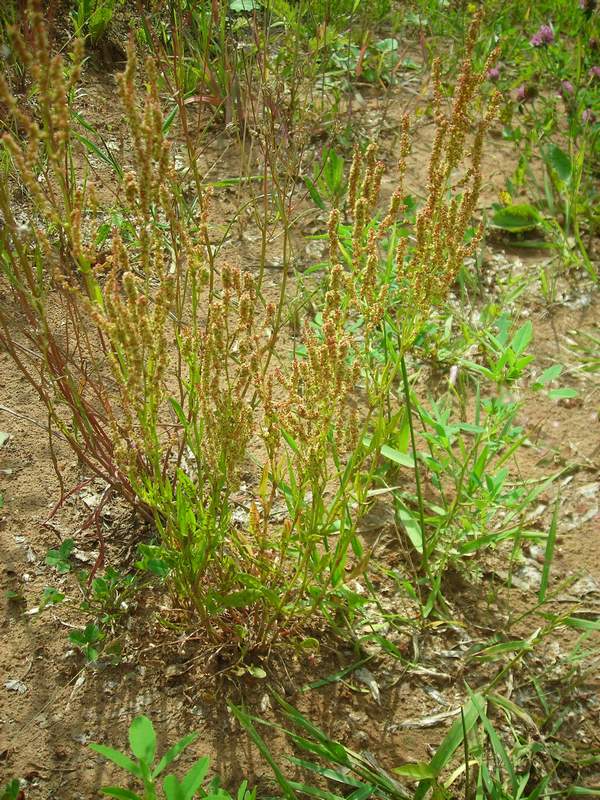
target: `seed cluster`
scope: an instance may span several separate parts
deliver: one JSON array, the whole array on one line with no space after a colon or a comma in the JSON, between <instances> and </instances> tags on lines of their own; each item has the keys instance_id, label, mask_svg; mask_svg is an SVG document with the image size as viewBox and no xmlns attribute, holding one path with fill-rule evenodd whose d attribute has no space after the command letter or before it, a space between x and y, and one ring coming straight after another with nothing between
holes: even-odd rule
<instances>
[{"instance_id":1,"label":"seed cluster","mask_svg":"<svg viewBox=\"0 0 600 800\"><path fill-rule=\"evenodd\" d=\"M405 209L405 186L406 160L410 152L410 125L408 115L402 119L397 184L384 215L380 220L373 216L379 197L383 164L377 160L376 147L370 144L364 156L356 149L349 176L348 204L352 215L352 268L355 297L359 298L357 311L365 321L367 334L381 324L384 316L394 310L402 336L401 349L407 349L433 306L443 301L461 266L475 252L483 234L482 224L472 230L481 184L481 163L484 138L498 111L499 93L493 94L480 120L474 123L471 116L479 88L499 55L495 50L479 72L473 67L473 53L481 18L476 17L470 27L463 59L451 107L446 111L443 95L439 60L433 64L433 114L436 128L428 169L426 199L416 216L413 237L400 236L396 248L395 259L396 287L379 282L381 257L380 246L394 224L402 220ZM337 217L332 217L329 228L330 258L337 247Z\"/></svg>"}]
</instances>

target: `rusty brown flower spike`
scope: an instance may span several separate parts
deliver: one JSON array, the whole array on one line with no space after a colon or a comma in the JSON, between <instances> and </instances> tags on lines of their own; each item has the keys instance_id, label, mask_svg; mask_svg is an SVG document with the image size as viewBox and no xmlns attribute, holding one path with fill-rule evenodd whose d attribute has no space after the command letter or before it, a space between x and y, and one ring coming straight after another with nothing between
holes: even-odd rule
<instances>
[{"instance_id":1,"label":"rusty brown flower spike","mask_svg":"<svg viewBox=\"0 0 600 800\"><path fill-rule=\"evenodd\" d=\"M382 219L374 211L378 203L382 170L375 145L370 145L364 156L356 149L350 171L348 203L353 216L351 269L356 285L355 294L364 300L360 310L370 331L378 324L393 305L402 341L402 351L410 346L418 329L429 314L432 306L443 301L460 268L476 249L483 233L482 225L477 226L468 243L466 239L476 211L481 183L481 157L485 136L497 113L500 95L493 93L479 121L473 121L479 88L498 56L497 50L492 53L481 70L477 72L473 65L473 53L481 20L477 14L470 26L454 96L448 108L443 96L439 62L434 63L432 73L433 113L436 130L430 154L425 202L417 213L411 247L404 237L398 241L396 255L396 278L399 292L388 292L389 287L377 285L381 255L380 246L394 224L403 218L407 159L411 151L409 115L402 118L397 184ZM337 217L331 216L329 227L331 250L337 250Z\"/></svg>"}]
</instances>

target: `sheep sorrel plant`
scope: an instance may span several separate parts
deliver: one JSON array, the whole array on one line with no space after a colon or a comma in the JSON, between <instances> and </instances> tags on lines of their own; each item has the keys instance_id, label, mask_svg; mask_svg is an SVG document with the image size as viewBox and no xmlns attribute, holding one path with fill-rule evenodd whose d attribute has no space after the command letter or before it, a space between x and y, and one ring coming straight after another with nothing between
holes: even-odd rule
<instances>
[{"instance_id":1,"label":"sheep sorrel plant","mask_svg":"<svg viewBox=\"0 0 600 800\"><path fill-rule=\"evenodd\" d=\"M207 190L190 205L176 175L168 125L159 102L157 69L150 58L144 65L145 92L141 100L136 90L136 53L132 39L119 90L130 139L130 157L111 169L110 179L118 182L118 216L127 223L112 230L108 251L106 227L115 210L101 206L97 162L86 162L86 144L75 108L82 49L78 43L68 67L60 56L52 56L39 11L31 7L28 21L35 41L36 63L14 29L13 44L28 72L35 111L29 114L0 78L0 98L9 109L19 134L3 135L10 166L0 186L2 289L0 341L47 408L50 432L59 434L77 455L85 474L106 482L106 496L120 495L156 528L156 541L142 546L140 564L166 580L175 623L195 614L211 644L246 650L268 648L275 638L296 639L321 617L333 623L344 605L346 577L364 571L368 558L357 536L357 525L366 508L381 449L399 423L408 394L394 398L400 374L407 386L403 357L432 303L439 302L473 244L464 239L479 194L481 146L494 103L476 126L472 147L467 146L473 106L482 79L469 64L477 26L473 27L451 112L444 113L439 78L435 82L437 136L431 158L427 202L416 218L414 247L404 236L394 252L395 276L383 280L379 248L404 210L401 184L382 220L375 210L383 168L370 147L363 165L357 154L348 181L353 224L346 230L334 210L329 227L331 263L317 329L305 323L293 359L285 338L285 291L274 304L266 296L262 278L217 260L211 245L211 197ZM391 332L393 345L383 362L373 358L373 343ZM401 172L409 152L409 120L405 120ZM25 186L26 202L16 201Z\"/></svg>"}]
</instances>

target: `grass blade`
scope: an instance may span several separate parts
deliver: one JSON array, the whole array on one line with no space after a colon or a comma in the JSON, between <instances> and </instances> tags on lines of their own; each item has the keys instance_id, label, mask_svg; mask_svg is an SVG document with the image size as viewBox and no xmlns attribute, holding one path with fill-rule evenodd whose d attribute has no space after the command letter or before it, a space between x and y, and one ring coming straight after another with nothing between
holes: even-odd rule
<instances>
[{"instance_id":1,"label":"grass blade","mask_svg":"<svg viewBox=\"0 0 600 800\"><path fill-rule=\"evenodd\" d=\"M435 775L439 776L442 770L450 761L454 753L466 736L476 723L479 717L476 703L480 705L484 702L484 697L480 694L473 694L461 717L454 722L432 759L429 765ZM425 779L419 783L415 792L414 800L423 800L432 784L432 779Z\"/></svg>"},{"instance_id":2,"label":"grass blade","mask_svg":"<svg viewBox=\"0 0 600 800\"><path fill-rule=\"evenodd\" d=\"M230 703L229 707L234 715L248 734L262 755L270 766L274 774L279 785L287 798L291 800L297 800L297 796L292 785L285 777L277 764L268 747L254 726L252 718L241 708Z\"/></svg>"},{"instance_id":3,"label":"grass blade","mask_svg":"<svg viewBox=\"0 0 600 800\"><path fill-rule=\"evenodd\" d=\"M546 597L549 581L550 570L553 559L554 549L556 540L557 530L558 514L560 499L560 495L558 495L556 501L546 543L544 561L538 597L540 603L544 602Z\"/></svg>"}]
</instances>

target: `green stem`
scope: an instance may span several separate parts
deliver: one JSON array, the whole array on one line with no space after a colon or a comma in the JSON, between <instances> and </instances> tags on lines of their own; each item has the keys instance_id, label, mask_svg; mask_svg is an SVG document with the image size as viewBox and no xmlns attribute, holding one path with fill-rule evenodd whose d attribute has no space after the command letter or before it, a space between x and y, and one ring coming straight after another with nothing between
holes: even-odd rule
<instances>
[{"instance_id":1,"label":"green stem","mask_svg":"<svg viewBox=\"0 0 600 800\"><path fill-rule=\"evenodd\" d=\"M413 454L416 489L419 507L419 515L421 530L422 556L421 563L421 569L424 574L429 576L429 570L426 535L425 530L424 505L422 493L421 480L418 464L416 444L412 416L412 406L410 396L410 390L405 358L402 354L401 361L402 377L406 408L411 440L411 446Z\"/></svg>"}]
</instances>

